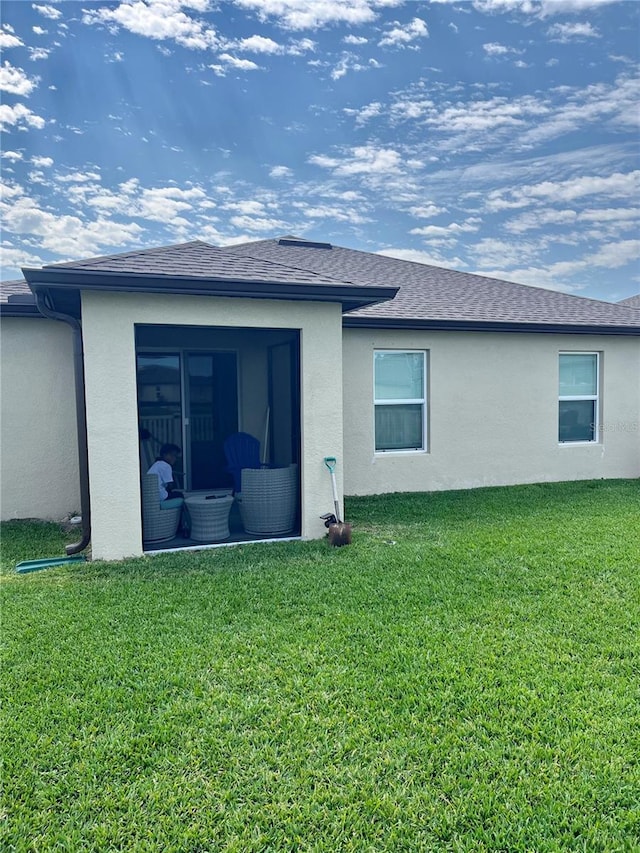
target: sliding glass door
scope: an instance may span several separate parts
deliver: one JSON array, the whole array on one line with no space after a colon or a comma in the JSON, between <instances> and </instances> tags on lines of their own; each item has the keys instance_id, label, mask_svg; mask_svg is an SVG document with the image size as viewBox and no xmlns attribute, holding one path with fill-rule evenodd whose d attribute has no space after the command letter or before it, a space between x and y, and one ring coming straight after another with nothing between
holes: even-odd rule
<instances>
[{"instance_id":1,"label":"sliding glass door","mask_svg":"<svg viewBox=\"0 0 640 853\"><path fill-rule=\"evenodd\" d=\"M231 352L185 353L185 369L186 413L185 424L189 456L187 468L189 475L190 488L195 490L227 485L228 478L224 453L224 440L238 430L238 399L236 354Z\"/></svg>"},{"instance_id":2,"label":"sliding glass door","mask_svg":"<svg viewBox=\"0 0 640 853\"><path fill-rule=\"evenodd\" d=\"M238 430L238 411L237 358L235 352L139 352L137 356L137 370L139 425L147 456L156 456L162 444L173 443L182 448L183 457L176 467L184 471L184 488L191 490L214 488L228 485L229 477L225 469L224 442L227 437Z\"/></svg>"}]
</instances>

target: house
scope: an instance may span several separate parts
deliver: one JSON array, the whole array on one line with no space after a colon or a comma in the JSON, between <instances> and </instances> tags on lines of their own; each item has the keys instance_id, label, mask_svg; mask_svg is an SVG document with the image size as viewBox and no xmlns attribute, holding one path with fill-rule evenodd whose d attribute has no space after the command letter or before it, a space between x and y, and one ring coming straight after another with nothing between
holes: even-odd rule
<instances>
[{"instance_id":1,"label":"house","mask_svg":"<svg viewBox=\"0 0 640 853\"><path fill-rule=\"evenodd\" d=\"M297 466L297 535L310 539L325 534L320 516L332 507L331 485L323 457L336 456L341 495L437 490L546 481L640 476L640 313L633 308L290 237L219 248L201 241L25 270L25 281L4 283L0 305L2 340L2 517L59 518L71 511L91 512L91 544L94 558L115 559L145 552L141 516L141 427L162 441L173 441L182 447L186 489L207 491L230 485L223 452L224 439L239 430L259 437L266 462L275 467Z\"/></svg>"}]
</instances>

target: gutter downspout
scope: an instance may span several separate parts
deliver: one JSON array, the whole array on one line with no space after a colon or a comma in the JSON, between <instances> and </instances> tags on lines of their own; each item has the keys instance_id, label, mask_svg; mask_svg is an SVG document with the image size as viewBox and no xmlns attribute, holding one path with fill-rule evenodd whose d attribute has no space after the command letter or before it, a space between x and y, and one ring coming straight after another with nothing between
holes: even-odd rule
<instances>
[{"instance_id":1,"label":"gutter downspout","mask_svg":"<svg viewBox=\"0 0 640 853\"><path fill-rule=\"evenodd\" d=\"M52 308L49 290L35 290L36 306L45 317L64 322L71 326L73 333L74 370L78 451L80 482L80 493L82 524L82 539L78 542L67 545L65 549L68 555L76 554L87 548L91 539L91 514L89 480L86 407L82 327L79 319L71 315L58 312Z\"/></svg>"}]
</instances>

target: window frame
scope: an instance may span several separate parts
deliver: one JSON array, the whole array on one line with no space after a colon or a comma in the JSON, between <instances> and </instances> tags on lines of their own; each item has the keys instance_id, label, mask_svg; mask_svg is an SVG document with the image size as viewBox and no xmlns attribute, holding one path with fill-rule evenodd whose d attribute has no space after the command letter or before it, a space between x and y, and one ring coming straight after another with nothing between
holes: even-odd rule
<instances>
[{"instance_id":1,"label":"window frame","mask_svg":"<svg viewBox=\"0 0 640 853\"><path fill-rule=\"evenodd\" d=\"M427 394L428 382L427 378L428 364L428 350L415 348L376 347L373 351L373 368L372 372L373 384L372 394L373 398L373 447L375 455L386 456L393 454L423 454L429 452L427 418L428 411L427 404ZM423 366L422 385L422 398L400 398L388 400L376 398L376 357L377 353L412 354L421 354ZM390 407L396 405L422 405L422 420L421 447L416 447L381 449L376 448L376 411L378 406Z\"/></svg>"},{"instance_id":2,"label":"window frame","mask_svg":"<svg viewBox=\"0 0 640 853\"><path fill-rule=\"evenodd\" d=\"M558 360L558 418L557 425L559 446L593 445L600 443L601 437L600 400L601 396L601 353L597 351L590 351L576 350L572 351L560 350ZM596 393L589 395L560 395L560 371L561 357L566 356L596 356ZM560 440L559 433L560 411L560 402L572 402L584 401L592 401L594 405L594 418L593 439L568 440Z\"/></svg>"}]
</instances>

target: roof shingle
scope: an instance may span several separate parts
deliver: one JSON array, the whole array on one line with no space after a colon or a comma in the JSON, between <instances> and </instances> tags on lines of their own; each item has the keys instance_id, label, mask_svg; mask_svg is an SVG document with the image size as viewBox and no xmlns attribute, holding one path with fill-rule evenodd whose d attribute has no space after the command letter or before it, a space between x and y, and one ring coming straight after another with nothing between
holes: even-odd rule
<instances>
[{"instance_id":1,"label":"roof shingle","mask_svg":"<svg viewBox=\"0 0 640 853\"><path fill-rule=\"evenodd\" d=\"M621 305L462 272L335 246L328 250L308 248L301 239L299 246L291 245L290 238L284 246L276 240L266 240L225 247L227 253L281 262L291 266L301 266L319 273L336 276L356 284L400 286L395 299L350 312L349 317L406 321L444 321L589 326L595 325L629 327L638 327L638 316L629 308Z\"/></svg>"},{"instance_id":2,"label":"roof shingle","mask_svg":"<svg viewBox=\"0 0 640 853\"><path fill-rule=\"evenodd\" d=\"M399 291L394 299L355 309L348 316L348 323L386 323L404 325L432 323L482 324L550 327L596 327L640 331L639 313L640 294L616 304L371 253L308 241L289 236L280 240L270 239L219 248L200 241L44 266L44 270L73 270L77 272L131 275L131 290L136 290L136 277L147 277L283 284L379 288L399 287ZM10 295L26 295L30 292L24 279L3 283L0 292L0 302L7 302Z\"/></svg>"}]
</instances>

